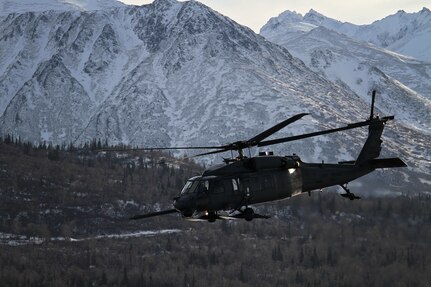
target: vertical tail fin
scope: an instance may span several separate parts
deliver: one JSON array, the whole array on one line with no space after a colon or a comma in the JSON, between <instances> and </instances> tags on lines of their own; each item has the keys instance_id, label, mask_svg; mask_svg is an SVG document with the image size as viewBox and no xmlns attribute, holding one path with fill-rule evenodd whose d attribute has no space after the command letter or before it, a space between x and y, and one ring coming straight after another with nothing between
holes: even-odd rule
<instances>
[{"instance_id":1,"label":"vertical tail fin","mask_svg":"<svg viewBox=\"0 0 431 287\"><path fill-rule=\"evenodd\" d=\"M381 149L381 145L383 141L381 139L382 133L384 129L385 123L389 120L393 120L395 116L389 116L381 118L374 116L374 106L376 91L372 91L372 97L371 108L369 121L370 123L369 128L369 132L368 137L356 161L356 164L361 164L369 161L378 157L379 157Z\"/></svg>"},{"instance_id":2,"label":"vertical tail fin","mask_svg":"<svg viewBox=\"0 0 431 287\"><path fill-rule=\"evenodd\" d=\"M384 127L385 121L377 118L373 119L369 127L369 134L367 139L356 161L356 164L360 164L368 161L375 158L379 157L381 149L381 145L383 141L382 142L381 137Z\"/></svg>"}]
</instances>

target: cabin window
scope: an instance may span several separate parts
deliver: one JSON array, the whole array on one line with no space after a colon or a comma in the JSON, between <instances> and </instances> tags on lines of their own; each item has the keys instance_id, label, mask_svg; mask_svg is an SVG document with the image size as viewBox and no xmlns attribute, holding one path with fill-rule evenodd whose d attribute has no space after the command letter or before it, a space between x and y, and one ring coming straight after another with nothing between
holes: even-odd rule
<instances>
[{"instance_id":1,"label":"cabin window","mask_svg":"<svg viewBox=\"0 0 431 287\"><path fill-rule=\"evenodd\" d=\"M232 179L232 181L233 191L235 192L239 190L237 179Z\"/></svg>"},{"instance_id":2,"label":"cabin window","mask_svg":"<svg viewBox=\"0 0 431 287\"><path fill-rule=\"evenodd\" d=\"M234 194L239 194L240 186L240 180L239 178L235 178L231 180L232 182L232 189Z\"/></svg>"}]
</instances>

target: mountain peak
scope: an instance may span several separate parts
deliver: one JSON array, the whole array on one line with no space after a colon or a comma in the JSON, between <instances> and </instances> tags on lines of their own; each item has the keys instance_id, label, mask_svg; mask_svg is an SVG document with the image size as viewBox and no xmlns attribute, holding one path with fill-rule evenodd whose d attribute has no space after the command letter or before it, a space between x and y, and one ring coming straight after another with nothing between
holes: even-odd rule
<instances>
[{"instance_id":1,"label":"mountain peak","mask_svg":"<svg viewBox=\"0 0 431 287\"><path fill-rule=\"evenodd\" d=\"M332 24L335 23L340 23L339 21L328 17L320 13L313 9L309 9L311 10L306 14L304 15L303 20L306 22L319 26L323 24L324 23Z\"/></svg>"},{"instance_id":2,"label":"mountain peak","mask_svg":"<svg viewBox=\"0 0 431 287\"><path fill-rule=\"evenodd\" d=\"M303 17L301 14L296 12L297 11L291 11L287 10L285 11L279 15L280 18L285 19L290 19L290 21L301 21Z\"/></svg>"},{"instance_id":3,"label":"mountain peak","mask_svg":"<svg viewBox=\"0 0 431 287\"><path fill-rule=\"evenodd\" d=\"M286 10L278 15L277 17L273 17L260 29L260 33L264 34L268 31L273 31L278 29L279 28L284 29L284 27L289 26L293 24L302 22L303 18L304 17L300 14L294 11Z\"/></svg>"},{"instance_id":4,"label":"mountain peak","mask_svg":"<svg viewBox=\"0 0 431 287\"><path fill-rule=\"evenodd\" d=\"M307 14L312 15L313 14L319 16L321 16L326 17L324 15L311 8Z\"/></svg>"}]
</instances>

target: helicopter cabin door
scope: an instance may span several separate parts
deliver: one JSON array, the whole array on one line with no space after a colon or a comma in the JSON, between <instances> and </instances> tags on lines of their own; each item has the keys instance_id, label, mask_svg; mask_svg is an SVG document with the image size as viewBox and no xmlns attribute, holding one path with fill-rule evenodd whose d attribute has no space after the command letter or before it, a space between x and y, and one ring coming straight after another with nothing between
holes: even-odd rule
<instances>
[{"instance_id":1,"label":"helicopter cabin door","mask_svg":"<svg viewBox=\"0 0 431 287\"><path fill-rule=\"evenodd\" d=\"M277 190L274 175L269 173L265 174L261 174L257 176L249 177L245 177L240 179L241 183L240 185L240 189L244 199L243 202L249 204L257 203L262 202L268 201L277 198Z\"/></svg>"},{"instance_id":2,"label":"helicopter cabin door","mask_svg":"<svg viewBox=\"0 0 431 287\"><path fill-rule=\"evenodd\" d=\"M210 181L209 204L209 210L225 210L237 208L243 199L243 195L240 189L240 178L225 178L223 179L214 179Z\"/></svg>"}]
</instances>

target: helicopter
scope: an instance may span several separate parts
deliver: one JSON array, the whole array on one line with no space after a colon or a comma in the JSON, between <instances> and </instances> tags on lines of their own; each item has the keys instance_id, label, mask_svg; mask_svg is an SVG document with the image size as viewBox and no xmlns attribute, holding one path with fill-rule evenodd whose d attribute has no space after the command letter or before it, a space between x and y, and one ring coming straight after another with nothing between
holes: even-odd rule
<instances>
[{"instance_id":1,"label":"helicopter","mask_svg":"<svg viewBox=\"0 0 431 287\"><path fill-rule=\"evenodd\" d=\"M154 148L144 148L140 150L193 149L212 149L214 150L196 155L201 156L231 151L236 151L238 155L232 158L224 159L224 163L209 167L200 175L188 179L179 195L173 199L173 208L130 217L131 220L143 219L166 214L177 213L190 220L205 220L211 222L221 219L243 219L250 221L256 218L270 219L270 216L256 213L250 205L285 199L297 195L317 190L332 186L339 186L346 192L340 195L350 200L356 200L361 199L346 187L349 182L381 168L391 168L408 166L399 158L379 158L382 143L381 136L387 122L393 120L394 116L379 117L374 115L375 92L373 90L370 115L367 120L350 124L337 128L270 140L264 140L283 128L309 114L306 113L297 114L285 120L257 135L247 140L234 142L226 145L214 146ZM302 161L298 155L277 156L270 152L259 153L259 156L249 157L245 156L243 151L252 147L262 147L358 128L368 125L368 136L356 160L333 163L307 163Z\"/></svg>"}]
</instances>

